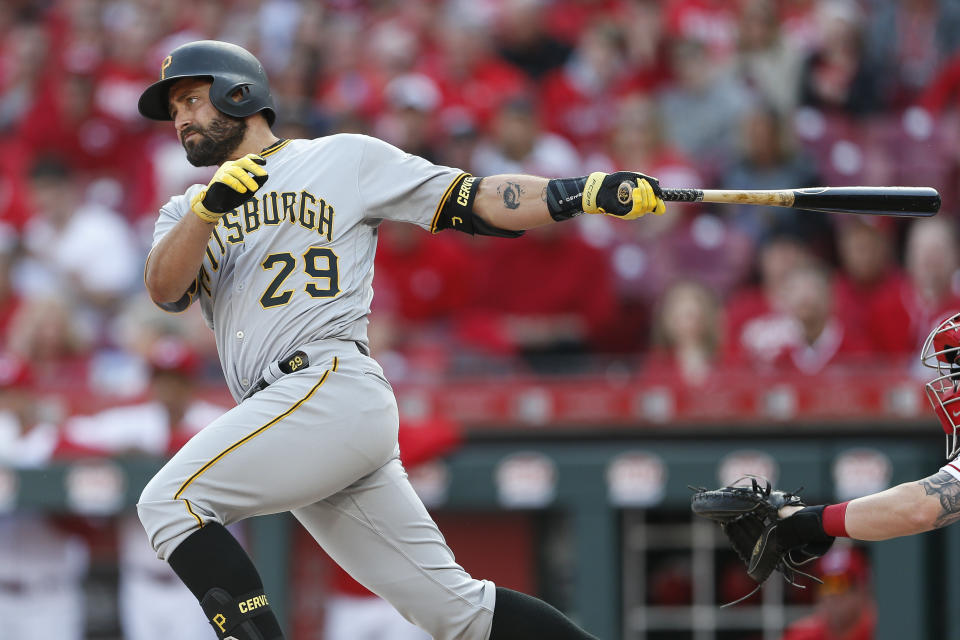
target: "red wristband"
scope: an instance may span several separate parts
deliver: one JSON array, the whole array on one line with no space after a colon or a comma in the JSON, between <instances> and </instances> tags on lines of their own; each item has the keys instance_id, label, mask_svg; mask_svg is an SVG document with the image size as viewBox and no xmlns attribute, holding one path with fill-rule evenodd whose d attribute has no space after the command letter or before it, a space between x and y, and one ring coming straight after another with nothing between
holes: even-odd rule
<instances>
[{"instance_id":1,"label":"red wristband","mask_svg":"<svg viewBox=\"0 0 960 640\"><path fill-rule=\"evenodd\" d=\"M822 516L822 523L825 533L830 536L839 537L849 537L845 525L845 514L850 501L826 506L823 511Z\"/></svg>"}]
</instances>

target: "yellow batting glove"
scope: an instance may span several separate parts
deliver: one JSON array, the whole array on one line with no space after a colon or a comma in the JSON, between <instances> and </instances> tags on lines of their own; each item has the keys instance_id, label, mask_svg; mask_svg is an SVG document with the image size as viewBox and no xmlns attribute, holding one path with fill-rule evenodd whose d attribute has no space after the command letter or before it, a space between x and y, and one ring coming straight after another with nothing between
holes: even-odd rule
<instances>
[{"instance_id":1,"label":"yellow batting glove","mask_svg":"<svg viewBox=\"0 0 960 640\"><path fill-rule=\"evenodd\" d=\"M659 215L665 213L665 204L661 197L662 193L658 179L639 173L622 171L609 174L594 172L588 176L584 187L582 199L583 211L592 214L604 214L628 220L636 219L648 213Z\"/></svg>"},{"instance_id":2,"label":"yellow batting glove","mask_svg":"<svg viewBox=\"0 0 960 640\"><path fill-rule=\"evenodd\" d=\"M254 196L255 192L269 179L265 166L266 160L255 154L248 154L240 159L228 161L220 166L208 185L191 199L191 210L204 222L215 223L227 212L235 209Z\"/></svg>"}]
</instances>

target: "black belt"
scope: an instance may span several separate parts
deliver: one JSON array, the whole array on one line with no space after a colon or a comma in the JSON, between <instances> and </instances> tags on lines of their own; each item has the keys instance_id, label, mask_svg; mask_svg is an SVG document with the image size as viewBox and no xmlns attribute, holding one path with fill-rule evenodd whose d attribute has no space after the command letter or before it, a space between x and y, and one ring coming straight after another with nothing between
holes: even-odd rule
<instances>
[{"instance_id":1,"label":"black belt","mask_svg":"<svg viewBox=\"0 0 960 640\"><path fill-rule=\"evenodd\" d=\"M292 373L310 366L309 357L304 351L298 350L271 364L260 378L254 382L244 395L241 401L248 399L285 375ZM364 355L369 355L369 350L361 342L353 341L358 351Z\"/></svg>"}]
</instances>

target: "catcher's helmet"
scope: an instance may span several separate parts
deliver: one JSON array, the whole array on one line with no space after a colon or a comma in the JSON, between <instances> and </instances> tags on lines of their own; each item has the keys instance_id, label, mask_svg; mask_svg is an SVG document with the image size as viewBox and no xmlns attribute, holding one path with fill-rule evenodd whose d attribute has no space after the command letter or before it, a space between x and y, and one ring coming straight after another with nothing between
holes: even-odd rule
<instances>
[{"instance_id":1,"label":"catcher's helmet","mask_svg":"<svg viewBox=\"0 0 960 640\"><path fill-rule=\"evenodd\" d=\"M960 425L960 314L955 314L943 321L928 336L923 347L921 358L923 364L938 371L938 377L925 384L925 391L947 436L946 457L950 460L960 454L960 433L958 429Z\"/></svg>"},{"instance_id":2,"label":"catcher's helmet","mask_svg":"<svg viewBox=\"0 0 960 640\"><path fill-rule=\"evenodd\" d=\"M181 78L208 77L213 81L210 91L210 101L220 111L233 117L246 117L262 111L271 126L274 122L276 115L267 77L260 62L249 52L240 46L220 41L204 40L188 43L177 47L163 61L160 72L160 80L147 88L139 98L138 109L143 116L156 120L171 120L168 101L168 93L172 84Z\"/></svg>"}]
</instances>

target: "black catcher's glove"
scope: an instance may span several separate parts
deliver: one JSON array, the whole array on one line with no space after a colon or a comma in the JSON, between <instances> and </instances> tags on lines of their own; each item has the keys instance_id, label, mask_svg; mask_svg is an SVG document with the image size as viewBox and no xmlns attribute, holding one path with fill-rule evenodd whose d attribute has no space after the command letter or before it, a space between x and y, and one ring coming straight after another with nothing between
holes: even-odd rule
<instances>
[{"instance_id":1,"label":"black catcher's glove","mask_svg":"<svg viewBox=\"0 0 960 640\"><path fill-rule=\"evenodd\" d=\"M752 477L750 486L729 486L714 490L696 489L691 501L691 507L694 513L718 522L738 555L744 562L751 578L761 584L776 570L780 570L787 581L796 584L797 575L807 575L799 567L825 554L833 542L833 538L824 534L821 521L823 506L806 507L798 495L772 489L768 481L763 487ZM778 512L784 506L805 507L789 517L781 519Z\"/></svg>"}]
</instances>

